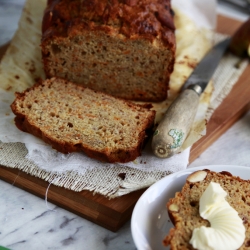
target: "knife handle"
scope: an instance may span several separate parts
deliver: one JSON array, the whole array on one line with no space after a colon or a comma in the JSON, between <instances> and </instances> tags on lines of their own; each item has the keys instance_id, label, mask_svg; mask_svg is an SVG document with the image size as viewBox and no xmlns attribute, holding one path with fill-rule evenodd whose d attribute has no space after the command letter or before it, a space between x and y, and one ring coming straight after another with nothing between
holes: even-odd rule
<instances>
[{"instance_id":1,"label":"knife handle","mask_svg":"<svg viewBox=\"0 0 250 250\"><path fill-rule=\"evenodd\" d=\"M160 123L155 131L154 135L152 139L152 148L154 153L157 157L164 158L170 157L177 152L180 147L181 147L189 132L195 117L198 108L199 102L199 98L202 91L200 85L192 85L188 87L190 88L184 90L175 100L168 109Z\"/></svg>"}]
</instances>

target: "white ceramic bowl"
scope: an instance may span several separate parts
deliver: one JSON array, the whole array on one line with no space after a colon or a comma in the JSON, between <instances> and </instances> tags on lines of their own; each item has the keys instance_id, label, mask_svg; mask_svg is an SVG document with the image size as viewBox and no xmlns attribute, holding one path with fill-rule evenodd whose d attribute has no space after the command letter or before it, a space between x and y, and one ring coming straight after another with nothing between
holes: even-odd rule
<instances>
[{"instance_id":1,"label":"white ceramic bowl","mask_svg":"<svg viewBox=\"0 0 250 250\"><path fill-rule=\"evenodd\" d=\"M133 211L131 223L132 236L138 250L166 250L170 248L164 247L162 243L169 230L173 226L169 218L168 213L166 208L166 204L170 197L174 197L176 191L180 191L186 180L186 177L193 172L198 170L207 169L218 172L223 171L227 171L243 179L250 179L250 167L235 166L229 165L212 165L208 166L204 166L187 169L170 175L157 182L145 191L138 201Z\"/></svg>"}]
</instances>

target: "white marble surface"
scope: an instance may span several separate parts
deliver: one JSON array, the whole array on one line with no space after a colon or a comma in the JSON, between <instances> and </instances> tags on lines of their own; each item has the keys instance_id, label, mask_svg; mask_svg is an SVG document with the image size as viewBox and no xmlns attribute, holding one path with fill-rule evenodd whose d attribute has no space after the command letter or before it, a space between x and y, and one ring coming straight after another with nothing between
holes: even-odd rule
<instances>
[{"instance_id":1,"label":"white marble surface","mask_svg":"<svg viewBox=\"0 0 250 250\"><path fill-rule=\"evenodd\" d=\"M42 199L15 187L14 184L9 184L0 180L0 246L4 246L14 250L33 249L39 250L54 249L66 250L70 249L107 250L123 250L127 249L130 250L136 249L132 239L129 222L116 233L111 232L84 219L78 216L60 208L50 203L46 203L45 199ZM195 167L204 165L219 164L241 165L250 167L250 112L249 112L224 134L208 149L197 159L188 167ZM11 39L16 28L23 4L25 0L0 0L0 45L2 45ZM239 13L220 5L217 12L232 16L240 20L245 20L247 15Z\"/></svg>"}]
</instances>

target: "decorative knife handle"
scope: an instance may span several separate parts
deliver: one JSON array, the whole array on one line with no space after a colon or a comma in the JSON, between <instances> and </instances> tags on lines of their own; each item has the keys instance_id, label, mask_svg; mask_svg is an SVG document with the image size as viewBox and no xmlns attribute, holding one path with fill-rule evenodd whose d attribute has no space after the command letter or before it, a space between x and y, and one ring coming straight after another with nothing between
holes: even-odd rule
<instances>
[{"instance_id":1,"label":"decorative knife handle","mask_svg":"<svg viewBox=\"0 0 250 250\"><path fill-rule=\"evenodd\" d=\"M202 91L200 85L192 85L181 93L171 105L168 109L162 120L158 126L154 134L152 141L152 148L154 153L157 157L164 158L170 157L177 152L180 147L181 147L189 132L195 117L197 110L199 102L199 97Z\"/></svg>"}]
</instances>

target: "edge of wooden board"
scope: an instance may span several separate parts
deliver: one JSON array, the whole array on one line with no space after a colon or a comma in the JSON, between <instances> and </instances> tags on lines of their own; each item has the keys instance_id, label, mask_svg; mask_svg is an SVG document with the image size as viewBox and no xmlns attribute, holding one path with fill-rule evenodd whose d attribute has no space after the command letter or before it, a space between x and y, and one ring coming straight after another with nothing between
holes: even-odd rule
<instances>
[{"instance_id":1,"label":"edge of wooden board","mask_svg":"<svg viewBox=\"0 0 250 250\"><path fill-rule=\"evenodd\" d=\"M223 134L227 130L245 114L249 110L250 106L250 84L246 85L247 78L250 78L250 64L244 72L240 78L239 82L235 85L230 93L223 102L217 109L214 113L207 125L207 131L205 136L203 137L193 145L190 152L189 163L193 162L202 153ZM229 110L228 103L233 103L233 104ZM239 102L239 99L244 99L246 102ZM234 98L238 96L238 99ZM229 113L230 111L230 117L228 113Z\"/></svg>"},{"instance_id":2,"label":"edge of wooden board","mask_svg":"<svg viewBox=\"0 0 250 250\"><path fill-rule=\"evenodd\" d=\"M0 179L1 179L13 185L39 197L45 200L46 193L47 191L47 200L54 204L78 215L95 223L112 231L116 231L126 222L127 222L131 215L135 204L144 191L144 190L136 191L125 196L123 196L113 199L109 199L99 194L95 194L92 192L86 190L79 192L77 192L53 185L49 185L49 183L37 177L32 176L20 170L6 167L0 165ZM123 206L121 208L120 203L122 199Z\"/></svg>"}]
</instances>

